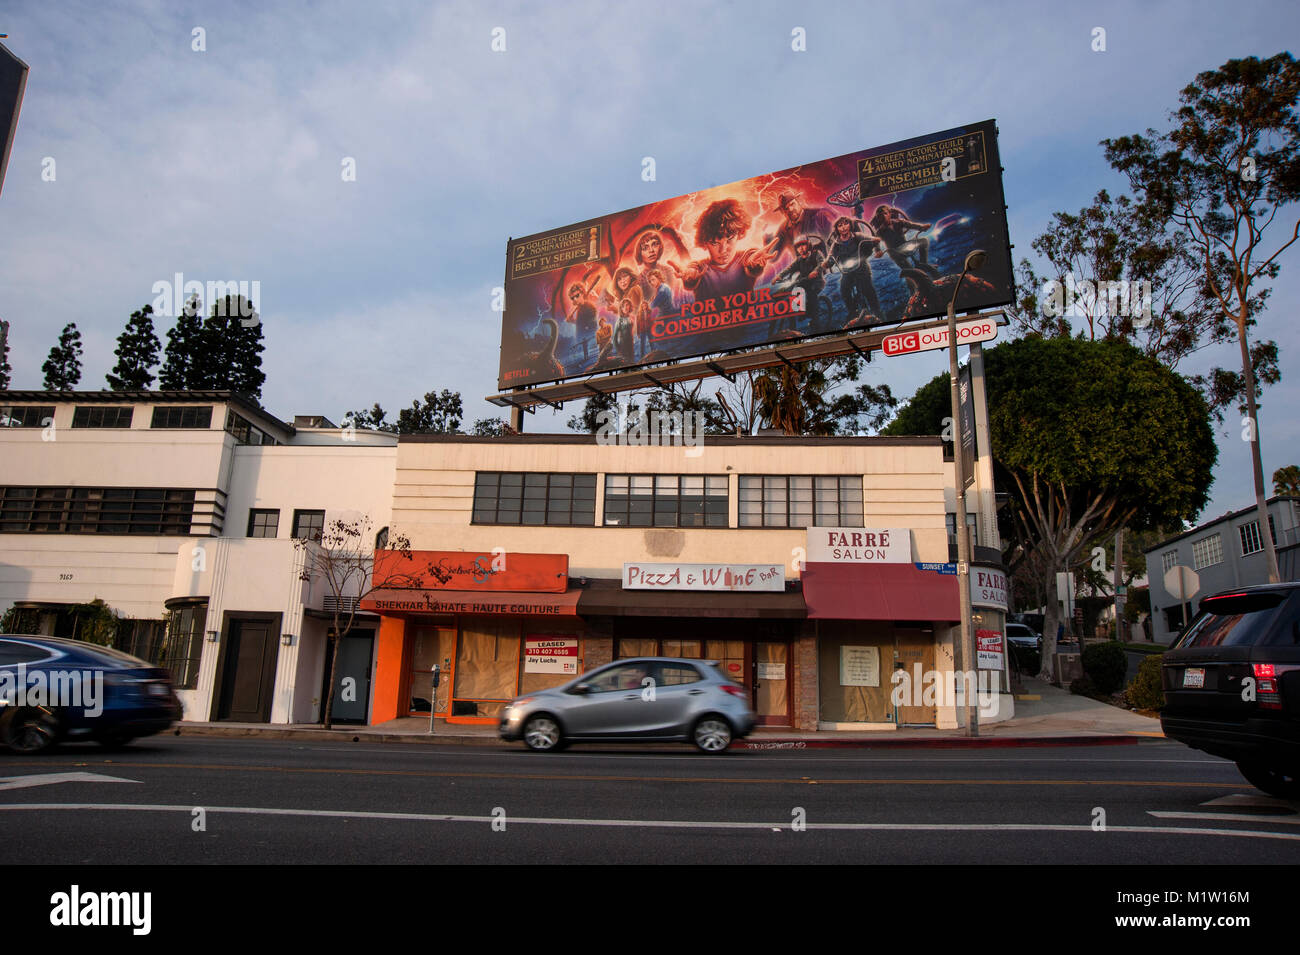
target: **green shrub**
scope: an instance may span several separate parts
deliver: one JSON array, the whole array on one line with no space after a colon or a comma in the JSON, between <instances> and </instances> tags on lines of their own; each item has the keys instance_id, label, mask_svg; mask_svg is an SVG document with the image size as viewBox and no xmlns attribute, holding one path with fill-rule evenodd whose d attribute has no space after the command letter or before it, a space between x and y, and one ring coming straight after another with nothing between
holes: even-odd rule
<instances>
[{"instance_id":1,"label":"green shrub","mask_svg":"<svg viewBox=\"0 0 1300 955\"><path fill-rule=\"evenodd\" d=\"M1127 658L1122 644L1113 642L1085 646L1081 661L1085 674L1089 677L1097 692L1103 695L1110 695L1123 688L1127 670Z\"/></svg>"},{"instance_id":2,"label":"green shrub","mask_svg":"<svg viewBox=\"0 0 1300 955\"><path fill-rule=\"evenodd\" d=\"M1071 693L1076 695L1091 696L1096 692L1096 688L1091 679L1086 674L1073 680L1070 684L1069 688Z\"/></svg>"},{"instance_id":3,"label":"green shrub","mask_svg":"<svg viewBox=\"0 0 1300 955\"><path fill-rule=\"evenodd\" d=\"M1163 707L1164 699L1161 678L1161 669L1162 655L1153 654L1146 657L1141 663L1137 674L1127 688L1127 698L1131 705L1143 710L1157 710Z\"/></svg>"}]
</instances>

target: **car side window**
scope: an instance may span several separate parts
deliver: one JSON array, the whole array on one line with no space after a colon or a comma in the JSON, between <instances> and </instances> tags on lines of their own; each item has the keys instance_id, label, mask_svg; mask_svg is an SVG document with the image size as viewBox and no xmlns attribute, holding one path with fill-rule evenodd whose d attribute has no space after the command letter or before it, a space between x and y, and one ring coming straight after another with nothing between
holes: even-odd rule
<instances>
[{"instance_id":1,"label":"car side window","mask_svg":"<svg viewBox=\"0 0 1300 955\"><path fill-rule=\"evenodd\" d=\"M645 664L630 664L621 666L616 666L602 672L592 679L586 682L590 683L596 693L624 690L641 690L643 678L649 675L650 667Z\"/></svg>"},{"instance_id":2,"label":"car side window","mask_svg":"<svg viewBox=\"0 0 1300 955\"><path fill-rule=\"evenodd\" d=\"M686 664L666 664L661 664L660 685L667 687L692 683L701 681L703 678L696 667Z\"/></svg>"},{"instance_id":3,"label":"car side window","mask_svg":"<svg viewBox=\"0 0 1300 955\"><path fill-rule=\"evenodd\" d=\"M28 644L11 642L0 642L0 665L10 665L31 663L45 660L52 656L48 650Z\"/></svg>"}]
</instances>

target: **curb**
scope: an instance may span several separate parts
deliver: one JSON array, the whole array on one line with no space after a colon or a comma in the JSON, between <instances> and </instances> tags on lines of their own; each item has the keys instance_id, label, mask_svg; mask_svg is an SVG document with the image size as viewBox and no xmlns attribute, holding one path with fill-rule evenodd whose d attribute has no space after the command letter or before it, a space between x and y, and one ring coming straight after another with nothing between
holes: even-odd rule
<instances>
[{"instance_id":1,"label":"curb","mask_svg":"<svg viewBox=\"0 0 1300 955\"><path fill-rule=\"evenodd\" d=\"M814 739L772 738L735 740L732 749L743 750L916 748L925 749L991 748L1073 746L1134 745L1146 737L1120 734L1020 737L942 737L930 739ZM343 730L308 730L298 729L191 727L180 726L168 731L168 735L225 738L290 739L316 741L510 747L515 746L494 736L478 736L431 734L360 733Z\"/></svg>"}]
</instances>

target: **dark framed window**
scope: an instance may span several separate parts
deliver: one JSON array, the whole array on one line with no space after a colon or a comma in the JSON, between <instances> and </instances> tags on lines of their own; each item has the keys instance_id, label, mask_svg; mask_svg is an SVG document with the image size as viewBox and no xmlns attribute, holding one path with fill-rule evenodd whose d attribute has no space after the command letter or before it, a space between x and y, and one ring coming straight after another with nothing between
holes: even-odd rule
<instances>
[{"instance_id":1,"label":"dark framed window","mask_svg":"<svg viewBox=\"0 0 1300 955\"><path fill-rule=\"evenodd\" d=\"M55 410L54 406L5 406L0 408L0 426L7 427L17 427L36 428L48 426L53 420Z\"/></svg>"},{"instance_id":2,"label":"dark framed window","mask_svg":"<svg viewBox=\"0 0 1300 955\"><path fill-rule=\"evenodd\" d=\"M606 475L604 514L604 526L673 527L728 527L729 483L727 475L637 475Z\"/></svg>"},{"instance_id":3,"label":"dark framed window","mask_svg":"<svg viewBox=\"0 0 1300 955\"><path fill-rule=\"evenodd\" d=\"M196 491L177 489L132 488L0 487L0 532L17 533L188 535L190 531Z\"/></svg>"},{"instance_id":4,"label":"dark framed window","mask_svg":"<svg viewBox=\"0 0 1300 955\"><path fill-rule=\"evenodd\" d=\"M293 516L293 527L292 538L297 539L319 541L323 533L325 514L325 510L295 510Z\"/></svg>"},{"instance_id":5,"label":"dark framed window","mask_svg":"<svg viewBox=\"0 0 1300 955\"><path fill-rule=\"evenodd\" d=\"M228 409L225 430L236 438L239 443L251 445L275 445L279 443L274 437L268 434L234 411Z\"/></svg>"},{"instance_id":6,"label":"dark framed window","mask_svg":"<svg viewBox=\"0 0 1300 955\"><path fill-rule=\"evenodd\" d=\"M207 611L207 604L203 603L172 611L167 622L163 643L151 661L168 669L177 689L193 689L197 685Z\"/></svg>"},{"instance_id":7,"label":"dark framed window","mask_svg":"<svg viewBox=\"0 0 1300 955\"><path fill-rule=\"evenodd\" d=\"M204 429L211 428L212 406L160 406L154 408L152 412L151 428Z\"/></svg>"},{"instance_id":8,"label":"dark framed window","mask_svg":"<svg viewBox=\"0 0 1300 955\"><path fill-rule=\"evenodd\" d=\"M864 522L862 479L859 475L835 476L791 475L749 475L739 477L738 524L742 527L803 528L808 526L861 527Z\"/></svg>"},{"instance_id":9,"label":"dark framed window","mask_svg":"<svg viewBox=\"0 0 1300 955\"><path fill-rule=\"evenodd\" d=\"M596 478L595 474L508 472L478 472L476 476L472 524L507 524L569 526L594 526Z\"/></svg>"},{"instance_id":10,"label":"dark framed window","mask_svg":"<svg viewBox=\"0 0 1300 955\"><path fill-rule=\"evenodd\" d=\"M134 408L130 406L122 407L88 406L74 408L72 428L131 428Z\"/></svg>"},{"instance_id":11,"label":"dark framed window","mask_svg":"<svg viewBox=\"0 0 1300 955\"><path fill-rule=\"evenodd\" d=\"M279 513L278 509L250 509L247 536L251 538L276 538L278 533L278 519Z\"/></svg>"},{"instance_id":12,"label":"dark framed window","mask_svg":"<svg viewBox=\"0 0 1300 955\"><path fill-rule=\"evenodd\" d=\"M956 513L948 512L945 517L947 533L950 547L958 547L958 541L956 519ZM966 518L969 533L972 546L978 545L976 515L968 512Z\"/></svg>"},{"instance_id":13,"label":"dark framed window","mask_svg":"<svg viewBox=\"0 0 1300 955\"><path fill-rule=\"evenodd\" d=\"M150 620L135 619L121 621L114 644L117 649L151 663L160 665L159 655L164 646L164 638L166 631L165 622L161 620Z\"/></svg>"}]
</instances>

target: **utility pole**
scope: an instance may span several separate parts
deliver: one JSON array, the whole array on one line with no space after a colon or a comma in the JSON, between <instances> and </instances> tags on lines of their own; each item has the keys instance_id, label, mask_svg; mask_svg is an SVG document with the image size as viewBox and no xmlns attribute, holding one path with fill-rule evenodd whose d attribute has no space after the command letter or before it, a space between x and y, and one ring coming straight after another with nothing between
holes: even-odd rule
<instances>
[{"instance_id":1,"label":"utility pole","mask_svg":"<svg viewBox=\"0 0 1300 955\"><path fill-rule=\"evenodd\" d=\"M1122 641L1126 640L1123 621L1124 606L1126 602L1126 595L1122 590L1124 585L1123 562L1123 544L1124 528L1121 527L1117 532L1115 538L1115 553L1113 573L1113 582L1115 598L1115 639Z\"/></svg>"}]
</instances>

